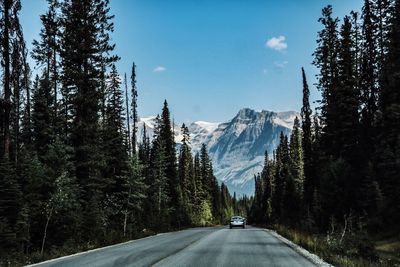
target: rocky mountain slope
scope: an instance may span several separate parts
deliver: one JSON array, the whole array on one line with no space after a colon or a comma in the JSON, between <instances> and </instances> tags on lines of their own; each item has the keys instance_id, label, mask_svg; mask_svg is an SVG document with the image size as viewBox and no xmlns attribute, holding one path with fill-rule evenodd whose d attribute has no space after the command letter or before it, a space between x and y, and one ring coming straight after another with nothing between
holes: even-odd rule
<instances>
[{"instance_id":1,"label":"rocky mountain slope","mask_svg":"<svg viewBox=\"0 0 400 267\"><path fill-rule=\"evenodd\" d=\"M278 145L280 132L289 135L291 131L295 117L300 115L296 112L292 111L284 112L276 112L264 110L258 111L247 108L240 110L236 116L228 122L222 123L216 123L200 121L194 122L188 126L191 136L191 144L193 152L198 152L202 143L206 144L213 162L215 175L221 181L227 184L231 192L235 192L238 194L252 194L254 187L254 175L261 171L264 159L264 154L266 150L271 155L273 151ZM146 124L147 133L152 138L155 121L155 117L149 117L140 119L138 135L139 141L143 131L143 124ZM174 125L175 140L178 146L181 141L180 126Z\"/></svg>"}]
</instances>

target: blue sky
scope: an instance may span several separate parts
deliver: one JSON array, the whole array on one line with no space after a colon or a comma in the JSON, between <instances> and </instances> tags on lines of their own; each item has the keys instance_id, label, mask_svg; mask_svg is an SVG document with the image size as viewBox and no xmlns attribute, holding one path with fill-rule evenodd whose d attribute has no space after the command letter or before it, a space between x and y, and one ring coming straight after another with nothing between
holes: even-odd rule
<instances>
[{"instance_id":1,"label":"blue sky","mask_svg":"<svg viewBox=\"0 0 400 267\"><path fill-rule=\"evenodd\" d=\"M311 65L313 52L316 46L317 32L321 27L317 20L320 16L322 7L332 3L336 17L342 17L352 10L360 11L363 0L250 0L129 0L110 0L111 13L115 15L115 32L111 35L116 45L116 52L121 58L117 65L120 73L130 72L132 62L136 62L139 99L138 110L142 117L159 113L164 99L168 101L174 119L178 122L190 122L198 120L221 122L229 120L243 107L278 111L295 110L299 111L301 107L301 76L300 69L303 65L308 75L312 100L318 99L319 95L314 86L316 69ZM24 34L29 48L33 39L37 38L41 26L39 17L46 9L46 0L22 0L21 22L24 28Z\"/></svg>"}]
</instances>

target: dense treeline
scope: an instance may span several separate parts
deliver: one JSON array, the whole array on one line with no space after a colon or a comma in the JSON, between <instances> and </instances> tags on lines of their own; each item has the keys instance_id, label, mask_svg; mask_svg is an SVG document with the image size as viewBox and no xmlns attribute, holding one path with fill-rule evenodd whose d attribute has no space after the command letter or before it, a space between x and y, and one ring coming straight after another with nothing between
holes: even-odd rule
<instances>
[{"instance_id":1,"label":"dense treeline","mask_svg":"<svg viewBox=\"0 0 400 267\"><path fill-rule=\"evenodd\" d=\"M316 86L323 96L316 110L313 114L309 102L309 90L304 70L302 70L303 84L303 106L301 112L301 125L296 119L290 140L285 136L281 135L280 143L271 160L266 156L263 172L255 178L255 197L251 214L252 219L258 223L279 224L316 233L328 233L340 232L339 244L349 234L359 233L365 237L369 233L398 230L397 224L400 218L400 52L400 0L365 0L361 15L353 11L341 21L333 16L331 5L325 7L319 20L323 28L318 34L317 47L314 53L314 64L319 70ZM367 251L368 242L363 238L360 251Z\"/></svg>"},{"instance_id":2,"label":"dense treeline","mask_svg":"<svg viewBox=\"0 0 400 267\"><path fill-rule=\"evenodd\" d=\"M33 50L29 53L36 62L37 76L31 80L31 70L27 62L28 54L18 17L21 6L20 0L0 0L2 14L0 18L2 83L0 104L0 265L6 264L7 259L19 257L20 263L24 262L22 254L28 259L34 254L37 261L50 254L56 255L116 242L152 232L163 231L196 225L207 225L225 222L235 212L245 214L249 208L250 200L246 198L238 200L231 196L226 186L218 184L205 145L198 154L192 155L188 128L182 125L183 140L179 152L176 149L168 105L165 100L161 115L157 117L154 137L147 136L145 127L143 137L137 137L138 119L137 107L136 66L132 66L130 89L125 75L125 93L121 87L121 79L115 64L120 59L113 51L115 46L110 37L114 27L107 0L48 0L48 11L41 16L42 26L39 39L33 42Z\"/></svg>"}]
</instances>

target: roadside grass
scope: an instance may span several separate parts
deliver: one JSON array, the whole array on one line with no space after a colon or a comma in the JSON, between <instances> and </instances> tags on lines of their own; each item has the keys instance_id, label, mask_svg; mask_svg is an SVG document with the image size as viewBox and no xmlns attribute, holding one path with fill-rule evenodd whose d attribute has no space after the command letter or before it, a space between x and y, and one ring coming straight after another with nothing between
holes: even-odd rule
<instances>
[{"instance_id":1,"label":"roadside grass","mask_svg":"<svg viewBox=\"0 0 400 267\"><path fill-rule=\"evenodd\" d=\"M317 255L325 261L335 266L358 267L375 267L379 266L384 267L400 266L400 241L398 238L392 239L375 240L371 241L367 240L362 236L351 236L346 240L340 240L334 236L327 236L311 234L306 232L288 228L281 225L275 225L271 227L281 235L298 245Z\"/></svg>"},{"instance_id":2,"label":"roadside grass","mask_svg":"<svg viewBox=\"0 0 400 267\"><path fill-rule=\"evenodd\" d=\"M0 266L15 267L38 263L49 260L70 255L91 250L95 249L109 246L134 240L143 238L157 234L158 233L148 230L147 231L139 232L135 234L132 238L127 238L111 240L105 240L104 242L98 243L89 242L84 244L77 244L73 241L69 241L65 242L62 246L53 246L46 249L42 256L39 251L37 250L27 254L20 253L14 252L0 258Z\"/></svg>"},{"instance_id":3,"label":"roadside grass","mask_svg":"<svg viewBox=\"0 0 400 267\"><path fill-rule=\"evenodd\" d=\"M380 235L374 236L375 244L375 248L380 257L383 258L387 259L393 262L399 266L400 266L400 235L393 233L389 232L384 235Z\"/></svg>"},{"instance_id":4,"label":"roadside grass","mask_svg":"<svg viewBox=\"0 0 400 267\"><path fill-rule=\"evenodd\" d=\"M74 241L67 241L61 246L53 246L46 249L42 256L39 251L33 251L28 254L18 253L16 252L8 254L6 257L0 257L0 267L6 266L9 267L16 267L23 266L31 264L39 263L45 261L79 253L100 248L114 245L147 237L162 233L172 232L184 230L193 227L197 227L220 226L219 224L207 224L205 225L194 225L190 227L182 227L178 229L172 229L168 231L164 231L156 232L148 229L135 233L135 235L130 238L114 239L105 240L100 243L89 242L84 244L78 244Z\"/></svg>"}]
</instances>

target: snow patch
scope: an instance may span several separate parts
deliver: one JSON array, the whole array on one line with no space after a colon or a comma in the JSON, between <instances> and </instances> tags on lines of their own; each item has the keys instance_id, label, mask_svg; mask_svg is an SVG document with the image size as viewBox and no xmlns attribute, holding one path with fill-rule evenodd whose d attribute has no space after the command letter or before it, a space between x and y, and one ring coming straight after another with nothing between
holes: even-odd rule
<instances>
[{"instance_id":1,"label":"snow patch","mask_svg":"<svg viewBox=\"0 0 400 267\"><path fill-rule=\"evenodd\" d=\"M209 122L201 121L197 121L193 123L195 124L202 128L203 129L207 130L206 131L211 133L211 132L215 131L218 127L220 123Z\"/></svg>"},{"instance_id":2,"label":"snow patch","mask_svg":"<svg viewBox=\"0 0 400 267\"><path fill-rule=\"evenodd\" d=\"M299 115L298 113L289 111L290 112L279 112L275 114L277 115L273 118L273 122L278 125L291 129L293 128L295 118L298 117L299 119Z\"/></svg>"},{"instance_id":3,"label":"snow patch","mask_svg":"<svg viewBox=\"0 0 400 267\"><path fill-rule=\"evenodd\" d=\"M300 117L299 113L293 111L281 112L275 112L266 110L256 111L249 108L242 108L233 119L225 123L197 121L187 125L189 129L190 137L190 145L194 154L200 152L202 144L206 145L209 151L209 155L213 162L214 171L218 179L226 183L232 193L236 191L238 195L244 193L249 195L253 194L254 175L261 171L263 166L265 150L271 155L273 151L278 146L281 131L288 136L291 132L295 117ZM156 116L150 116L141 118L138 127L138 140L142 140L143 132L143 125L146 125L147 135L151 140L154 134L154 129L156 122ZM173 125L175 141L178 149L181 143L183 138L179 124Z\"/></svg>"}]
</instances>

